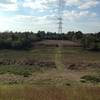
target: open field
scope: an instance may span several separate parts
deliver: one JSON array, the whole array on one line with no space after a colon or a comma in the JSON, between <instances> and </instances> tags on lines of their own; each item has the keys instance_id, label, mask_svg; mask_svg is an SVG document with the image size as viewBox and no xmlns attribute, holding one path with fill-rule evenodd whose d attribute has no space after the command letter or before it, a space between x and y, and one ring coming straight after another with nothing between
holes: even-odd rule
<instances>
[{"instance_id":1,"label":"open field","mask_svg":"<svg viewBox=\"0 0 100 100\"><path fill-rule=\"evenodd\" d=\"M78 44L68 41L63 42L61 41L55 41L56 45L50 45L55 42L53 41L48 41L48 42L50 46L46 46L44 43L47 43L47 39L46 41L43 41L39 44L43 43L42 47L33 47L32 49L24 51L12 50L0 50L0 100L100 100L99 92L100 92L100 63L100 52L84 51ZM71 44L71 46L68 45Z\"/></svg>"},{"instance_id":2,"label":"open field","mask_svg":"<svg viewBox=\"0 0 100 100\"><path fill-rule=\"evenodd\" d=\"M74 42L72 46L72 42L70 43L70 41L58 41L59 40L55 41L56 45L58 45L58 47L54 46L46 47L33 47L33 49L24 51L12 50L0 50L0 83L23 83L27 83L27 82L31 84L49 84L58 85L62 85L66 84L67 80L68 82L73 81L71 84L75 83L80 83L80 78L85 75L92 74L96 75L100 73L100 53L98 52L92 52L83 50L81 47L73 47L77 44L75 43ZM69 44L71 44L71 47L63 47L62 46L63 43L69 46ZM54 42L54 40L48 40L48 42L49 44ZM47 43L47 39L46 41L42 41L41 43Z\"/></svg>"}]
</instances>

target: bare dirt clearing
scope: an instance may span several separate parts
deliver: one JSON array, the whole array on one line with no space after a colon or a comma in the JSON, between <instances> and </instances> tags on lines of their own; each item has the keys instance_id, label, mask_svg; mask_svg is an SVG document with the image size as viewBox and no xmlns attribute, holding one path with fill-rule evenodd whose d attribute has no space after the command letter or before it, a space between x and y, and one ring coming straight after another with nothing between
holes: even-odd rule
<instances>
[{"instance_id":1,"label":"bare dirt clearing","mask_svg":"<svg viewBox=\"0 0 100 100\"><path fill-rule=\"evenodd\" d=\"M34 46L41 46L39 47L44 46L49 46L47 47L52 46L50 47L54 46L58 46L71 47L78 47L82 46L78 43L66 40L43 40L45 41L36 42L38 43L34 44Z\"/></svg>"}]
</instances>

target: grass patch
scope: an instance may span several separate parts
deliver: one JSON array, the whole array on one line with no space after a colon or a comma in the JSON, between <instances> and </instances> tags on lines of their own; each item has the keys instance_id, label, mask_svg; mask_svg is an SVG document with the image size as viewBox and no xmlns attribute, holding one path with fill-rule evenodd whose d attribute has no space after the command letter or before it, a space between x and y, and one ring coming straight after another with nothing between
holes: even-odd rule
<instances>
[{"instance_id":1,"label":"grass patch","mask_svg":"<svg viewBox=\"0 0 100 100\"><path fill-rule=\"evenodd\" d=\"M32 69L34 69L30 66L24 66L10 65L3 65L5 66L0 66L0 74L7 74L8 73L9 74L22 75L25 77L27 77L32 74Z\"/></svg>"},{"instance_id":2,"label":"grass patch","mask_svg":"<svg viewBox=\"0 0 100 100\"><path fill-rule=\"evenodd\" d=\"M100 76L87 75L84 76L80 78L84 80L81 80L81 82L83 82L87 81L93 83L100 83Z\"/></svg>"}]
</instances>

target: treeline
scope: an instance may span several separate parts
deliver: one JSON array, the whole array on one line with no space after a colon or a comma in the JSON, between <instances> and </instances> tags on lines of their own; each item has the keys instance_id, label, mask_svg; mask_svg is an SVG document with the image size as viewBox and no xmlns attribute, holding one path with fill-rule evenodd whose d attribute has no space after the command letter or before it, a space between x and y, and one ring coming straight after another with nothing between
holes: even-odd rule
<instances>
[{"instance_id":1,"label":"treeline","mask_svg":"<svg viewBox=\"0 0 100 100\"><path fill-rule=\"evenodd\" d=\"M27 49L31 47L32 47L32 43L39 40L37 36L35 36L37 35L32 33L34 32L14 32L16 33L12 32L4 32L0 33L0 49Z\"/></svg>"},{"instance_id":2,"label":"treeline","mask_svg":"<svg viewBox=\"0 0 100 100\"><path fill-rule=\"evenodd\" d=\"M82 47L88 50L100 51L100 32L93 34L84 34L81 40Z\"/></svg>"},{"instance_id":3,"label":"treeline","mask_svg":"<svg viewBox=\"0 0 100 100\"><path fill-rule=\"evenodd\" d=\"M61 34L53 33L49 32L45 33L44 31L39 31L37 34L40 39L44 39L55 40L68 40L77 42L81 43L81 44L84 49L98 51L96 50L100 50L100 32L96 33L83 33L80 31L75 32L73 31L68 31L70 32L63 34L65 33Z\"/></svg>"},{"instance_id":4,"label":"treeline","mask_svg":"<svg viewBox=\"0 0 100 100\"><path fill-rule=\"evenodd\" d=\"M87 33L89 34L84 33L84 35L81 31L73 32L75 31L71 31L67 33L59 34L50 32L40 31L36 32L38 33L28 32L14 32L10 31L12 32L1 32L0 35L0 49L27 49L31 48L34 42L45 40L69 40L77 42L80 42L81 43L83 48L90 50L100 50L100 32L96 33Z\"/></svg>"}]
</instances>

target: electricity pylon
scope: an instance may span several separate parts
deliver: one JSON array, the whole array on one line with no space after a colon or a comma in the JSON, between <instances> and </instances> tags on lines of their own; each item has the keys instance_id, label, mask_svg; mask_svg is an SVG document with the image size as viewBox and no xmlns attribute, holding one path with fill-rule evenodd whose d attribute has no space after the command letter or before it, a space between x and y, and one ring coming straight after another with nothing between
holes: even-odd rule
<instances>
[{"instance_id":1,"label":"electricity pylon","mask_svg":"<svg viewBox=\"0 0 100 100\"><path fill-rule=\"evenodd\" d=\"M63 18L62 19L63 12L63 7L64 1L62 0L58 0L58 33L61 34L62 32L62 25L63 23L62 24Z\"/></svg>"}]
</instances>

